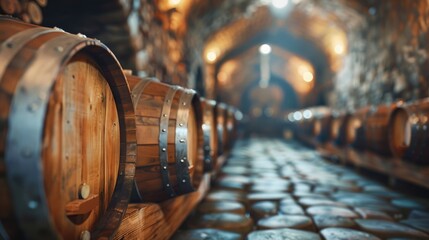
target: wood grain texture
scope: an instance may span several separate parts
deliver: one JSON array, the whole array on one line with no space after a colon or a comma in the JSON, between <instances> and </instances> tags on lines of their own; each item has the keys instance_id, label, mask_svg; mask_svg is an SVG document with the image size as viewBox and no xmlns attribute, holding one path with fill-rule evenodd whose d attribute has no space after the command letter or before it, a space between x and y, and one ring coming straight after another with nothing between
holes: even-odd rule
<instances>
[{"instance_id":1,"label":"wood grain texture","mask_svg":"<svg viewBox=\"0 0 429 240\"><path fill-rule=\"evenodd\" d=\"M388 130L389 122L391 113L393 109L393 105L381 105L371 111L370 111L365 122L365 137L367 149L371 150L379 154L387 156L391 156L391 152L389 147Z\"/></svg>"},{"instance_id":2,"label":"wood grain texture","mask_svg":"<svg viewBox=\"0 0 429 240\"><path fill-rule=\"evenodd\" d=\"M428 98L406 104L398 104L391 115L388 128L389 139L389 143L392 154L396 157L402 158L406 161L421 164L428 164L429 152L429 136L427 132L429 128L429 99Z\"/></svg>"},{"instance_id":3,"label":"wood grain texture","mask_svg":"<svg viewBox=\"0 0 429 240\"><path fill-rule=\"evenodd\" d=\"M185 149L187 155L185 160L188 164L188 174L195 188L198 188L198 181L201 177L203 164L200 152L202 152L202 140L201 111L197 104L200 104L199 101L195 102L196 96L194 96L190 106L186 110L181 102L181 98L185 93L185 89L181 88L176 89L171 99L167 99L167 93L176 87L150 79L141 79L137 77L128 75L127 79L133 90L132 91L136 117L137 143L136 185L140 200L145 202L150 201L159 202L167 199L171 197L164 188L165 183L162 180L162 176L161 172L168 171L168 178L177 195L185 194L178 188L176 171L177 163L180 159L176 159L176 155L178 150L176 133L178 125L186 123ZM160 153L162 149L159 144L166 144L166 149L168 166L165 170L161 168L161 162ZM184 123L178 121L179 111L186 111L187 116ZM168 128L161 129L161 121L164 117L168 117ZM166 134L167 143L161 143L160 138L161 134ZM141 89L142 84L146 84Z\"/></svg>"},{"instance_id":4,"label":"wood grain texture","mask_svg":"<svg viewBox=\"0 0 429 240\"><path fill-rule=\"evenodd\" d=\"M97 68L95 63L85 55L77 54L66 66L56 83L46 118L45 141L44 157L45 181L45 188L49 190L47 194L50 209L58 230L66 236L79 237L82 231L92 229L96 222L105 211L112 195L116 181L119 165L119 150L120 146L118 117L115 103L108 84ZM86 214L70 216L65 216L66 205L79 199L79 187L82 183L89 185L92 193L99 196L99 200L94 209Z\"/></svg>"},{"instance_id":5,"label":"wood grain texture","mask_svg":"<svg viewBox=\"0 0 429 240\"><path fill-rule=\"evenodd\" d=\"M189 214L201 200L208 190L210 181L210 176L206 173L197 191L168 200L158 204L153 203L141 204L131 204L128 209L122 223L113 239L123 239L136 240L138 239L165 240L170 238Z\"/></svg>"},{"instance_id":6,"label":"wood grain texture","mask_svg":"<svg viewBox=\"0 0 429 240\"><path fill-rule=\"evenodd\" d=\"M69 40L71 44L63 48L58 48L58 61L51 60L48 71L42 72L53 76L48 77L40 74L29 79L25 90L34 95L33 91L39 94L46 112L42 112L40 126L35 123L34 128L41 129L41 142L40 155L31 160L36 162L40 161L40 170L22 167L21 176L32 174L41 177L38 194L47 200L44 212L43 216L52 221L42 227L64 238L78 239L83 230L91 231L96 228L107 229L98 221L110 213L124 211L127 205L122 203L129 198L132 181L119 176L120 164L128 166L120 175L133 178L134 169L135 123L131 99L122 69L112 54L100 42L85 38L80 38L64 32L23 23L7 17L0 17L0 44L23 32L30 36L20 45L14 41L10 44L18 50L8 60L0 62L0 69L5 69L0 74L0 210L0 219L12 238L22 238L21 233L26 233L26 229L18 229L18 223L14 217L14 210L26 208L13 202L12 187L17 185L6 177L7 167L5 163L6 139L14 134L8 127L7 123L15 120L9 118L11 105L17 91L17 86L30 68L43 61L47 50L58 44L58 37ZM82 184L89 186L90 196L98 196L88 201L82 201L79 190ZM74 204L81 209L84 203L85 213L67 216L65 208ZM112 195L122 199L111 204ZM34 220L22 218L26 225ZM113 221L109 228L115 228L113 218L108 219ZM118 188L116 188L118 177L121 181ZM26 189L19 189L23 193L27 193ZM40 90L46 88L47 93Z\"/></svg>"}]
</instances>

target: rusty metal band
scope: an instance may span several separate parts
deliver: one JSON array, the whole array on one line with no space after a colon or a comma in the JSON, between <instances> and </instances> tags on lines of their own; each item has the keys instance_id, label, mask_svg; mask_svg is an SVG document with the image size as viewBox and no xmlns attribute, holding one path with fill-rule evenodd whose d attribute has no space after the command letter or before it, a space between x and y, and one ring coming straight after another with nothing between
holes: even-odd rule
<instances>
[{"instance_id":1,"label":"rusty metal band","mask_svg":"<svg viewBox=\"0 0 429 240\"><path fill-rule=\"evenodd\" d=\"M7 67L10 62L15 56L27 43L36 38L44 34L55 32L61 32L61 30L54 29L40 28L31 28L26 30L25 30L13 35L4 41L0 46L0 57L2 64L0 64L0 82L3 75Z\"/></svg>"},{"instance_id":2,"label":"rusty metal band","mask_svg":"<svg viewBox=\"0 0 429 240\"><path fill-rule=\"evenodd\" d=\"M15 215L20 226L24 230L24 234L29 238L41 238L58 239L59 237L54 229L50 215L44 189L42 171L42 143L45 115L50 92L59 71L59 66L64 60L66 54L72 51L75 46L83 41L82 39L72 38L69 36L60 36L43 44L36 53L33 61L18 83L11 105L11 110L9 118L9 131L6 144L5 160L8 171L8 180L15 207Z\"/></svg>"},{"instance_id":3,"label":"rusty metal band","mask_svg":"<svg viewBox=\"0 0 429 240\"><path fill-rule=\"evenodd\" d=\"M139 101L141 96L144 91L144 90L149 83L151 83L151 81L142 79L132 90L131 94L133 103L134 103L134 110L136 111L138 104Z\"/></svg>"},{"instance_id":4,"label":"rusty metal band","mask_svg":"<svg viewBox=\"0 0 429 240\"><path fill-rule=\"evenodd\" d=\"M192 106L192 100L194 96L195 92L191 90L186 89L182 89L182 94L179 101L179 105L177 113L176 126L175 142L176 150L176 168L177 178L180 194L188 193L194 191L194 188L191 181L189 171L189 162L187 149L187 144L198 144L196 143L192 143L188 141L188 121L190 109ZM193 160L196 161L196 159Z\"/></svg>"},{"instance_id":5,"label":"rusty metal band","mask_svg":"<svg viewBox=\"0 0 429 240\"><path fill-rule=\"evenodd\" d=\"M170 184L170 179L168 167L168 127L169 123L171 106L175 95L177 90L174 86L168 89L168 90L165 96L164 101L161 112L160 120L159 141L159 149L160 165L160 169L162 180L163 186L168 196L172 197L176 196L176 192L175 192L171 183Z\"/></svg>"}]
</instances>

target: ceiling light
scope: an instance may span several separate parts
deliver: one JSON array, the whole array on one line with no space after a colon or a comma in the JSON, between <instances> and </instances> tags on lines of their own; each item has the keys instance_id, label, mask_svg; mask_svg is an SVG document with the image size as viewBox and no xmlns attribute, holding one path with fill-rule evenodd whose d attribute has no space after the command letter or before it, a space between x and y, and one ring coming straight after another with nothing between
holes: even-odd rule
<instances>
[{"instance_id":1,"label":"ceiling light","mask_svg":"<svg viewBox=\"0 0 429 240\"><path fill-rule=\"evenodd\" d=\"M309 82L308 83L312 81L314 77L312 73L308 71L304 71L306 72L303 72L302 77L303 75L303 79L305 82Z\"/></svg>"},{"instance_id":2,"label":"ceiling light","mask_svg":"<svg viewBox=\"0 0 429 240\"><path fill-rule=\"evenodd\" d=\"M280 9L285 8L288 4L289 1L287 0L272 0L271 2L274 7Z\"/></svg>"},{"instance_id":3,"label":"ceiling light","mask_svg":"<svg viewBox=\"0 0 429 240\"><path fill-rule=\"evenodd\" d=\"M334 48L334 52L339 55L344 53L344 48L343 44L338 43L336 44L335 44Z\"/></svg>"},{"instance_id":4,"label":"ceiling light","mask_svg":"<svg viewBox=\"0 0 429 240\"><path fill-rule=\"evenodd\" d=\"M300 121L302 118L302 113L298 111L293 113L293 117L296 121Z\"/></svg>"},{"instance_id":5,"label":"ceiling light","mask_svg":"<svg viewBox=\"0 0 429 240\"><path fill-rule=\"evenodd\" d=\"M175 6L180 4L181 2L181 0L170 0L168 1L170 6Z\"/></svg>"},{"instance_id":6,"label":"ceiling light","mask_svg":"<svg viewBox=\"0 0 429 240\"><path fill-rule=\"evenodd\" d=\"M271 48L270 45L266 44L264 44L259 47L259 52L262 54L269 54L271 52Z\"/></svg>"},{"instance_id":7,"label":"ceiling light","mask_svg":"<svg viewBox=\"0 0 429 240\"><path fill-rule=\"evenodd\" d=\"M312 112L311 111L307 109L308 110L303 111L303 114L302 114L305 120L306 119L310 119L312 116Z\"/></svg>"},{"instance_id":8,"label":"ceiling light","mask_svg":"<svg viewBox=\"0 0 429 240\"><path fill-rule=\"evenodd\" d=\"M210 51L206 54L206 58L208 62L213 62L217 59L217 55L216 52L212 51Z\"/></svg>"}]
</instances>

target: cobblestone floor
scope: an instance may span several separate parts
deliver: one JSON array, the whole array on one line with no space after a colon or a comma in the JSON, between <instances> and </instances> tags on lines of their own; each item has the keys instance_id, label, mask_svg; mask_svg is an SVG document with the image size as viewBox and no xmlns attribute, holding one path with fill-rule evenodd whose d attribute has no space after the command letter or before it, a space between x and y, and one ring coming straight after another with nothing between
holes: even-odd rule
<instances>
[{"instance_id":1,"label":"cobblestone floor","mask_svg":"<svg viewBox=\"0 0 429 240\"><path fill-rule=\"evenodd\" d=\"M238 142L234 148L229 159L214 182L210 191L194 212L172 238L189 240L198 239L247 239L251 240L264 239L292 239L296 240L317 239L335 240L374 239L429 239L429 200L418 198L395 191L378 182L358 174L351 169L331 163L323 159L314 151L303 147L299 143L268 139L253 139Z\"/></svg>"}]
</instances>

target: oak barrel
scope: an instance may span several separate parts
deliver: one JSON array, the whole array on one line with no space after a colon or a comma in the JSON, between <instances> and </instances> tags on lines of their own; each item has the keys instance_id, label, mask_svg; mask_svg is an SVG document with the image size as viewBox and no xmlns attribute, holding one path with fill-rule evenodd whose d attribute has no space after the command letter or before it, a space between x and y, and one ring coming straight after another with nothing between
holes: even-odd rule
<instances>
[{"instance_id":1,"label":"oak barrel","mask_svg":"<svg viewBox=\"0 0 429 240\"><path fill-rule=\"evenodd\" d=\"M365 136L366 148L375 152L382 155L389 156L391 155L389 144L389 136L388 132L390 116L393 110L395 105L381 105L372 108L367 115L365 123Z\"/></svg>"},{"instance_id":2,"label":"oak barrel","mask_svg":"<svg viewBox=\"0 0 429 240\"><path fill-rule=\"evenodd\" d=\"M429 164L429 133L428 135L429 127L429 97L418 101L406 104L398 104L393 111L389 123L389 143L392 154L396 157L402 158L413 163L425 164Z\"/></svg>"},{"instance_id":3,"label":"oak barrel","mask_svg":"<svg viewBox=\"0 0 429 240\"><path fill-rule=\"evenodd\" d=\"M238 110L234 107L230 105L227 106L226 115L226 123L227 139L226 146L228 150L232 149L236 136L236 130L237 124L236 113Z\"/></svg>"},{"instance_id":4,"label":"oak barrel","mask_svg":"<svg viewBox=\"0 0 429 240\"><path fill-rule=\"evenodd\" d=\"M133 182L135 166L135 127L133 107L125 77L117 60L107 47L97 40L89 39L81 35L72 35L59 29L43 28L21 22L8 17L0 17L0 210L1 222L11 238L44 239L78 239L82 237L101 238L108 238L116 231L126 210Z\"/></svg>"},{"instance_id":5,"label":"oak barrel","mask_svg":"<svg viewBox=\"0 0 429 240\"><path fill-rule=\"evenodd\" d=\"M227 129L227 104L218 102L216 106L217 118L217 122L218 142L218 154L219 156L225 153L227 149L228 134Z\"/></svg>"},{"instance_id":6,"label":"oak barrel","mask_svg":"<svg viewBox=\"0 0 429 240\"><path fill-rule=\"evenodd\" d=\"M316 138L319 142L324 143L331 141L337 136L337 132L334 132L335 123L336 119L336 112L332 111L333 110L328 110L323 114L319 115L316 119L314 123L313 132Z\"/></svg>"},{"instance_id":7,"label":"oak barrel","mask_svg":"<svg viewBox=\"0 0 429 240\"><path fill-rule=\"evenodd\" d=\"M217 117L217 113L215 110L216 105L216 101L203 98L201 98L202 109L203 113L203 125L202 125L204 137L204 170L208 172L213 170L215 168L217 159L218 150L218 146Z\"/></svg>"},{"instance_id":8,"label":"oak barrel","mask_svg":"<svg viewBox=\"0 0 429 240\"><path fill-rule=\"evenodd\" d=\"M336 145L341 146L347 146L350 142L350 138L348 129L349 123L351 119L351 114L348 112L341 112L336 116L333 128L332 130L335 137L334 141Z\"/></svg>"},{"instance_id":9,"label":"oak barrel","mask_svg":"<svg viewBox=\"0 0 429 240\"><path fill-rule=\"evenodd\" d=\"M137 153L135 187L134 201L147 202L159 202L172 197L192 192L198 187L203 171L203 155L202 151L203 141L201 104L198 96L195 91L176 86L168 85L152 79L143 79L133 76L126 76L131 87L136 118L137 144Z\"/></svg>"},{"instance_id":10,"label":"oak barrel","mask_svg":"<svg viewBox=\"0 0 429 240\"><path fill-rule=\"evenodd\" d=\"M363 107L356 110L352 113L347 126L348 138L347 136L348 141L352 147L359 150L363 150L365 149L367 144L365 135L367 123L366 123L368 115L373 107L369 106L365 106L367 107Z\"/></svg>"}]
</instances>

